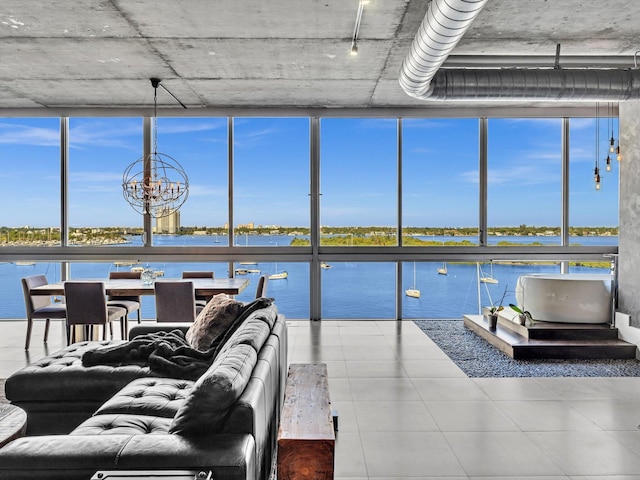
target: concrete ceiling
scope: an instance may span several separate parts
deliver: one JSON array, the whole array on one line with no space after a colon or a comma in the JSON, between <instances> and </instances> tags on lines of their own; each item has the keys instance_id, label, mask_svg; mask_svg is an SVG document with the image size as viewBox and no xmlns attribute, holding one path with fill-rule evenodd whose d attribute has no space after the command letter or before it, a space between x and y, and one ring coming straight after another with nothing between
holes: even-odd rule
<instances>
[{"instance_id":1,"label":"concrete ceiling","mask_svg":"<svg viewBox=\"0 0 640 480\"><path fill-rule=\"evenodd\" d=\"M132 114L149 114L154 92L148 78L156 77L189 108L189 114L220 109L355 109L447 107L441 102L415 100L404 93L398 83L398 71L426 11L428 0L371 0L365 7L359 34L357 57L349 54L359 0L1 0L0 15L0 115L35 112L58 115L125 110ZM633 68L635 51L640 50L640 0L490 0L444 66L553 66L556 44L561 43L561 64L571 66ZM181 115L181 108L168 94L158 90L158 106Z\"/></svg>"}]
</instances>

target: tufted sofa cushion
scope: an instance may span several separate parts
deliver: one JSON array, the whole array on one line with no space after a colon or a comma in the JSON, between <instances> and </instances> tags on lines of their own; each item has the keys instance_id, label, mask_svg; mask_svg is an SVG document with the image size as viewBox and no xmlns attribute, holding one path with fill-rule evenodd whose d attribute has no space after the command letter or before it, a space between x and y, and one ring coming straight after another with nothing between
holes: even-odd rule
<instances>
[{"instance_id":1,"label":"tufted sofa cushion","mask_svg":"<svg viewBox=\"0 0 640 480\"><path fill-rule=\"evenodd\" d=\"M167 434L171 423L171 418L146 415L130 414L105 414L95 416L88 419L71 432L70 435L131 435L154 434Z\"/></svg>"},{"instance_id":2,"label":"tufted sofa cushion","mask_svg":"<svg viewBox=\"0 0 640 480\"><path fill-rule=\"evenodd\" d=\"M82 356L86 351L93 350L99 346L114 345L124 342L120 341L89 341L73 344L51 355L45 357L20 370L8 378L5 385L6 397L13 402L18 404L22 401L34 401L34 385L37 385L38 398L43 402L70 401L78 402L85 401L104 401L134 379L142 377L150 376L149 368L135 365L113 366L100 366L87 368L82 365ZM80 383L83 388L77 388ZM71 398L69 392L73 392Z\"/></svg>"},{"instance_id":3,"label":"tufted sofa cushion","mask_svg":"<svg viewBox=\"0 0 640 480\"><path fill-rule=\"evenodd\" d=\"M193 387L194 381L178 379L149 377L134 380L107 401L96 411L95 415L110 414L133 414L159 416L167 418L173 418Z\"/></svg>"},{"instance_id":4,"label":"tufted sofa cushion","mask_svg":"<svg viewBox=\"0 0 640 480\"><path fill-rule=\"evenodd\" d=\"M214 431L219 429L230 407L240 396L244 390L251 376L252 371L257 361L257 354L253 347L243 344L238 344L220 353L210 368L196 382L189 395L179 409L170 428L170 432L188 436Z\"/></svg>"}]
</instances>

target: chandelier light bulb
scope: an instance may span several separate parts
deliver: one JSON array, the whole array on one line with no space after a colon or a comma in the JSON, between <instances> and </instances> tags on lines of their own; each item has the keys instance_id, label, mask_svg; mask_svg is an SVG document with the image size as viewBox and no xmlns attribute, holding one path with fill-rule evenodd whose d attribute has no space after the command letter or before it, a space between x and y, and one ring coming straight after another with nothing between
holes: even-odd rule
<instances>
[{"instance_id":1,"label":"chandelier light bulb","mask_svg":"<svg viewBox=\"0 0 640 480\"><path fill-rule=\"evenodd\" d=\"M608 155L606 159L606 171L609 172L610 172L612 168L611 165L611 157Z\"/></svg>"},{"instance_id":2,"label":"chandelier light bulb","mask_svg":"<svg viewBox=\"0 0 640 480\"><path fill-rule=\"evenodd\" d=\"M621 151L620 150L620 146L618 145L616 149L616 157L618 161L621 161L622 159Z\"/></svg>"}]
</instances>

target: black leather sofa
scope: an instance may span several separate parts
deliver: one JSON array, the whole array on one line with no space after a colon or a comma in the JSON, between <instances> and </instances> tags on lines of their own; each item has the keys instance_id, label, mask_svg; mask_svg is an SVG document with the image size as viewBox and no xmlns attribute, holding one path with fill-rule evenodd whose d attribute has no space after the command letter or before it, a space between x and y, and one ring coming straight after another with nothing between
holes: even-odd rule
<instances>
[{"instance_id":1,"label":"black leather sofa","mask_svg":"<svg viewBox=\"0 0 640 480\"><path fill-rule=\"evenodd\" d=\"M211 471L216 479L268 480L273 464L280 410L283 401L287 370L287 330L284 318L273 304L251 313L224 344L207 371L195 380L155 376L147 366L83 366L81 359L84 352L97 348L106 342L84 342L72 345L17 372L8 379L5 386L7 398L28 412L28 435L0 448L0 479L89 479L97 471L122 470L196 470Z\"/></svg>"}]
</instances>

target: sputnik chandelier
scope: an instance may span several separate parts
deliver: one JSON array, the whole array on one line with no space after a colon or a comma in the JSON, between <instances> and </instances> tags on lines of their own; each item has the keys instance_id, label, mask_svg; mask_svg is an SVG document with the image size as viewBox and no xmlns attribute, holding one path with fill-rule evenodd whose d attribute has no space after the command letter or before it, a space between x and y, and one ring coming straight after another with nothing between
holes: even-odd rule
<instances>
[{"instance_id":1,"label":"sputnik chandelier","mask_svg":"<svg viewBox=\"0 0 640 480\"><path fill-rule=\"evenodd\" d=\"M126 201L139 213L156 218L165 217L178 210L184 203L188 196L188 178L184 170L176 159L170 156L157 151L157 89L159 85L185 108L183 104L160 83L161 79L151 78L151 83L154 89L154 106L152 122L153 141L152 152L148 155L144 155L127 167L123 174L123 195Z\"/></svg>"}]
</instances>

